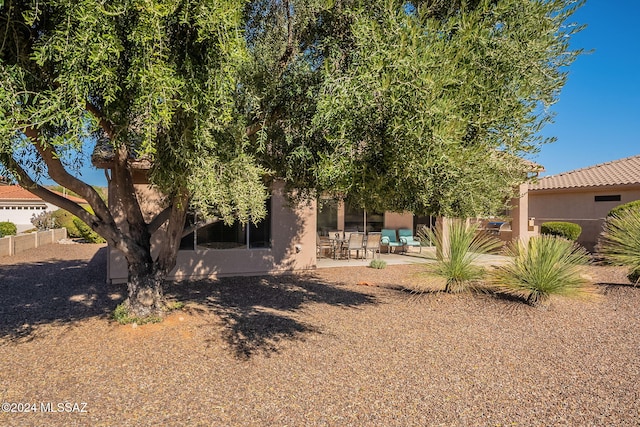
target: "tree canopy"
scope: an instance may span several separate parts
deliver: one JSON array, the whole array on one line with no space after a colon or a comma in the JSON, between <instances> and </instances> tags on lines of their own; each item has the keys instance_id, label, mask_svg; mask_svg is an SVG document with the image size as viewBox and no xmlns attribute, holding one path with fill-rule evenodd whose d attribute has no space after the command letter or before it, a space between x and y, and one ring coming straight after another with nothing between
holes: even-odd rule
<instances>
[{"instance_id":1,"label":"tree canopy","mask_svg":"<svg viewBox=\"0 0 640 427\"><path fill-rule=\"evenodd\" d=\"M570 0L365 1L359 0L122 0L106 2L91 0L4 1L0 16L0 164L27 189L75 214L124 254L129 263L131 301L151 287L158 301L157 281L173 267L189 206L207 215L246 222L263 218L268 178L279 177L305 196L326 193L349 197L363 207L461 216L495 212L527 174L519 158L536 150L542 142L537 131L551 116L549 111L566 79L566 68L580 52L569 49L570 36L581 27L567 26L567 20L582 2ZM71 174L83 159L79 155L86 140L97 143L110 170L113 202L107 206L92 188ZM150 164L149 179L164 195L166 209L154 218L145 218L134 192L134 158ZM94 214L37 184L46 175L90 202ZM162 226L167 239L158 257L150 256L150 235ZM127 222L118 224L115 216L126 216ZM153 278L154 286L140 278Z\"/></svg>"},{"instance_id":2,"label":"tree canopy","mask_svg":"<svg viewBox=\"0 0 640 427\"><path fill-rule=\"evenodd\" d=\"M309 181L324 191L347 195L364 207L456 216L496 213L509 198L515 185L524 181L527 170L519 158L535 152L543 142L538 130L552 118L549 107L555 102L566 79L567 67L580 52L569 49L570 36L582 27L567 24L567 19L582 2L529 0L415 1L386 0L377 2L348 1L326 2L283 2L280 12L269 10L269 27L254 37L255 79L261 82L259 96L261 117L273 119L265 127L275 169L303 188ZM305 164L306 174L301 174L292 164ZM256 14L263 18L262 8Z\"/></svg>"}]
</instances>

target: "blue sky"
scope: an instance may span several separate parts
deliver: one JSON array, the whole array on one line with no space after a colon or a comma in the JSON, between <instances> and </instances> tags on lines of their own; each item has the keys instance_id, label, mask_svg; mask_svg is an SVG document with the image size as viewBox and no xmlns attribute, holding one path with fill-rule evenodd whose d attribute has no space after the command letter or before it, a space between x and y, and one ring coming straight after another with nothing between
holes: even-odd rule
<instances>
[{"instance_id":1,"label":"blue sky","mask_svg":"<svg viewBox=\"0 0 640 427\"><path fill-rule=\"evenodd\" d=\"M568 80L560 95L559 100L551 109L556 113L555 123L547 125L541 134L558 137L556 142L542 146L540 153L532 159L546 168L544 175L555 174L635 155L640 154L640 24L640 0L619 0L614 2L603 0L588 0L572 17L572 21L588 26L572 38L572 48L583 48L594 52L579 57L569 69Z\"/></svg>"},{"instance_id":2,"label":"blue sky","mask_svg":"<svg viewBox=\"0 0 640 427\"><path fill-rule=\"evenodd\" d=\"M544 176L568 171L630 156L640 154L640 26L637 22L640 18L640 0L618 0L614 2L603 0L589 0L573 15L570 21L588 26L572 38L573 49L582 48L593 53L581 55L569 69L568 80L552 110L556 113L554 123L547 125L541 133L545 136L558 138L556 142L542 146L540 152L531 159L545 167ZM82 178L94 185L107 185L103 171L87 166L82 173Z\"/></svg>"}]
</instances>

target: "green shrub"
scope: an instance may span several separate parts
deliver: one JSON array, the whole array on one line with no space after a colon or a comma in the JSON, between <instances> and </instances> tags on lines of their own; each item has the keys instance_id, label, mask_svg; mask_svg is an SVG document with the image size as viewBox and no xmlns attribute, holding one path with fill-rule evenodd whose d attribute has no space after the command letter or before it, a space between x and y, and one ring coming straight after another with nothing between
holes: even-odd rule
<instances>
[{"instance_id":1,"label":"green shrub","mask_svg":"<svg viewBox=\"0 0 640 427\"><path fill-rule=\"evenodd\" d=\"M437 261L432 272L446 279L445 292L454 293L461 292L469 288L470 284L484 275L484 269L473 264L480 255L497 251L503 244L493 236L483 233L478 233L478 224L469 224L465 221L456 219L450 222L448 228L448 240L442 229L438 229L434 232L430 230L426 230L429 240L435 244Z\"/></svg>"},{"instance_id":2,"label":"green shrub","mask_svg":"<svg viewBox=\"0 0 640 427\"><path fill-rule=\"evenodd\" d=\"M612 264L625 266L629 267L630 272L628 277L631 282L637 283L640 276L640 210L630 209L608 218L605 222L598 247L599 253L604 259Z\"/></svg>"},{"instance_id":3,"label":"green shrub","mask_svg":"<svg viewBox=\"0 0 640 427\"><path fill-rule=\"evenodd\" d=\"M576 242L582 231L580 225L568 222L546 222L541 225L540 232L544 235L548 235L562 237L568 240L575 241Z\"/></svg>"},{"instance_id":4,"label":"green shrub","mask_svg":"<svg viewBox=\"0 0 640 427\"><path fill-rule=\"evenodd\" d=\"M7 222L0 222L0 237L2 237L12 235L16 235L17 233L17 228L15 224L11 222L5 221Z\"/></svg>"},{"instance_id":5,"label":"green shrub","mask_svg":"<svg viewBox=\"0 0 640 427\"><path fill-rule=\"evenodd\" d=\"M632 210L640 211L640 200L636 200L631 202L620 205L614 208L608 213L608 217L613 216L619 216L623 213L627 211Z\"/></svg>"},{"instance_id":6,"label":"green shrub","mask_svg":"<svg viewBox=\"0 0 640 427\"><path fill-rule=\"evenodd\" d=\"M369 265L370 268L379 269L383 269L385 268L387 264L386 261L379 259L375 259L371 261Z\"/></svg>"},{"instance_id":7,"label":"green shrub","mask_svg":"<svg viewBox=\"0 0 640 427\"><path fill-rule=\"evenodd\" d=\"M589 282L582 276L580 267L588 263L590 258L585 249L573 242L557 236L542 235L531 238L528 243L518 241L510 245L507 250L507 255L512 258L507 264L497 267L490 275L489 282L497 290L524 297L530 305L536 306L547 299L552 295L577 296L590 294L586 286Z\"/></svg>"},{"instance_id":8,"label":"green shrub","mask_svg":"<svg viewBox=\"0 0 640 427\"><path fill-rule=\"evenodd\" d=\"M102 243L107 242L103 238L94 231L85 223L77 217L73 217L73 223L78 231L80 235L86 242L91 243Z\"/></svg>"},{"instance_id":9,"label":"green shrub","mask_svg":"<svg viewBox=\"0 0 640 427\"><path fill-rule=\"evenodd\" d=\"M66 228L67 232L67 236L70 238L81 238L82 236L80 232L77 228L73 221L75 217L70 213L64 210L60 209L52 212L52 216L58 226L61 227Z\"/></svg>"}]
</instances>

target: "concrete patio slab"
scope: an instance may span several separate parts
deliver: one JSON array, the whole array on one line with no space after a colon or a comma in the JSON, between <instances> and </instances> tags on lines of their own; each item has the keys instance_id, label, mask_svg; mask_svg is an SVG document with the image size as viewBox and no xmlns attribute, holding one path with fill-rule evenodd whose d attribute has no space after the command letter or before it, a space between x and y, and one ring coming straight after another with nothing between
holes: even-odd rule
<instances>
[{"instance_id":1,"label":"concrete patio slab","mask_svg":"<svg viewBox=\"0 0 640 427\"><path fill-rule=\"evenodd\" d=\"M392 253L388 254L384 252L380 254L376 254L376 259L383 259L388 265L419 264L432 263L436 261L435 247L423 247L421 253L411 247L408 253ZM357 266L368 266L372 259L369 255L369 259L344 259L322 258L317 258L317 268L327 268ZM477 261L478 264L489 265L501 265L507 261L509 258L501 255L480 255Z\"/></svg>"}]
</instances>

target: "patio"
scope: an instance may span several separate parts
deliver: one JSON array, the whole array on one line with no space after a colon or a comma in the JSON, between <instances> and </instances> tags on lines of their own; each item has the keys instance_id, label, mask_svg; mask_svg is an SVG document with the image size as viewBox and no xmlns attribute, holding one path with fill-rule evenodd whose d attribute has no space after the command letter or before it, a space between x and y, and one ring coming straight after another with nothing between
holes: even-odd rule
<instances>
[{"instance_id":1,"label":"patio","mask_svg":"<svg viewBox=\"0 0 640 427\"><path fill-rule=\"evenodd\" d=\"M423 247L420 254L414 249L410 249L405 253L393 253L387 254L383 249L382 253L376 255L375 259L380 259L385 261L389 265L401 265L414 264L431 263L436 261L435 247ZM328 257L317 257L317 268L350 267L348 266L357 267L368 266L373 258L362 259L335 259ZM496 265L506 262L507 257L500 255L480 255L477 262L488 265Z\"/></svg>"}]
</instances>

